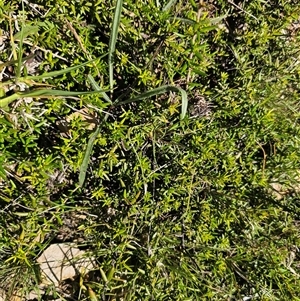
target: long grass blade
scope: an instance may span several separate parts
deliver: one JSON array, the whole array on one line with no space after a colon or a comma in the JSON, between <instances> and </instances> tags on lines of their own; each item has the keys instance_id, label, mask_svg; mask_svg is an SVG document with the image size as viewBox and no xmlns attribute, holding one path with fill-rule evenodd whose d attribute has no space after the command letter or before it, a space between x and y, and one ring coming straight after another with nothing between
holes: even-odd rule
<instances>
[{"instance_id":1,"label":"long grass blade","mask_svg":"<svg viewBox=\"0 0 300 301\"><path fill-rule=\"evenodd\" d=\"M117 0L114 14L113 21L110 38L109 45L109 53L108 57L109 71L109 79L111 94L113 90L113 84L114 86L113 79L114 59L117 38L122 8L123 2L123 0Z\"/></svg>"},{"instance_id":2,"label":"long grass blade","mask_svg":"<svg viewBox=\"0 0 300 301\"><path fill-rule=\"evenodd\" d=\"M99 124L96 130L91 136L89 139L85 153L83 161L80 167L79 180L79 186L82 187L85 181L86 175L87 170L90 159L91 154L93 147L95 141L100 132L101 126L100 128Z\"/></svg>"},{"instance_id":3,"label":"long grass blade","mask_svg":"<svg viewBox=\"0 0 300 301\"><path fill-rule=\"evenodd\" d=\"M100 87L95 80L91 74L88 75L88 80L92 86L95 91L101 91L101 88ZM104 99L106 101L111 104L112 104L112 101L111 100L105 92L101 92L102 96Z\"/></svg>"},{"instance_id":4,"label":"long grass blade","mask_svg":"<svg viewBox=\"0 0 300 301\"><path fill-rule=\"evenodd\" d=\"M8 106L9 104L18 99L26 97L37 98L38 98L61 97L59 96L67 97L85 95L100 93L107 91L108 90L92 91L65 91L61 90L41 89L38 89L27 92L20 92L14 93L14 94L7 97L1 98L0 99L0 108L3 108Z\"/></svg>"},{"instance_id":5,"label":"long grass blade","mask_svg":"<svg viewBox=\"0 0 300 301\"><path fill-rule=\"evenodd\" d=\"M91 136L89 139L85 153L83 161L80 167L79 176L79 187L83 187L85 181L87 169L89 164L90 158L93 148L93 146L97 137L99 134L101 129L101 125L98 125L96 130L95 131ZM99 86L95 81L92 76L88 77L88 78L91 82L92 86L96 93L102 93L107 94L101 90ZM103 121L106 121L108 117L107 113ZM111 104L111 100L107 97L108 99Z\"/></svg>"},{"instance_id":6,"label":"long grass blade","mask_svg":"<svg viewBox=\"0 0 300 301\"><path fill-rule=\"evenodd\" d=\"M4 63L1 63L0 66L0 70L4 67L13 65L14 64L19 62L19 59L15 60L10 60ZM21 63L24 63L22 62L26 61L35 56L35 54L31 54L31 55L24 57L21 59Z\"/></svg>"},{"instance_id":7,"label":"long grass blade","mask_svg":"<svg viewBox=\"0 0 300 301\"><path fill-rule=\"evenodd\" d=\"M181 95L181 113L180 117L182 120L185 116L187 111L188 101L187 95L186 91L179 87L167 85L166 85L148 91L141 94L133 98L120 102L114 105L120 105L133 102L136 101L143 100L143 99L162 94L168 92L172 91L175 92L179 92Z\"/></svg>"},{"instance_id":8,"label":"long grass blade","mask_svg":"<svg viewBox=\"0 0 300 301\"><path fill-rule=\"evenodd\" d=\"M170 0L164 7L162 10L165 11L169 10L177 1L178 0Z\"/></svg>"},{"instance_id":9,"label":"long grass blade","mask_svg":"<svg viewBox=\"0 0 300 301\"><path fill-rule=\"evenodd\" d=\"M25 20L25 16L24 3L22 0L22 12L21 17L22 15L22 23L19 42L18 60L16 71L16 76L18 79L21 75L22 58L23 56L23 44L24 36Z\"/></svg>"},{"instance_id":10,"label":"long grass blade","mask_svg":"<svg viewBox=\"0 0 300 301\"><path fill-rule=\"evenodd\" d=\"M66 68L61 70L49 72L40 75L34 76L27 76L23 78L20 78L20 82L21 80L30 79L35 80L51 78L64 74L68 73L72 71L87 65L93 62L98 59L100 59L106 56L108 54L105 54L101 56L100 57L89 61L81 64Z\"/></svg>"}]
</instances>

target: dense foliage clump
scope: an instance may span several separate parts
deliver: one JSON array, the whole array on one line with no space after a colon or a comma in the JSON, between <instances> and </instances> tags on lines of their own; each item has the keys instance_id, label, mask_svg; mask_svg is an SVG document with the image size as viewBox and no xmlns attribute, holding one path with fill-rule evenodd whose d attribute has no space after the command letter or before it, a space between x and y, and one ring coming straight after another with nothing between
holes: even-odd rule
<instances>
[{"instance_id":1,"label":"dense foliage clump","mask_svg":"<svg viewBox=\"0 0 300 301\"><path fill-rule=\"evenodd\" d=\"M59 288L50 286L43 294L74 300L204 300L299 300L299 190L300 158L299 93L300 5L295 1L123 1L45 1L0 3L1 34L0 38L1 106L0 119L0 289L25 296L43 283L35 260L49 244L74 242L83 250L89 251L97 263L94 271L86 273L81 271L71 284L63 282ZM185 94L188 99L188 108L185 114Z\"/></svg>"}]
</instances>

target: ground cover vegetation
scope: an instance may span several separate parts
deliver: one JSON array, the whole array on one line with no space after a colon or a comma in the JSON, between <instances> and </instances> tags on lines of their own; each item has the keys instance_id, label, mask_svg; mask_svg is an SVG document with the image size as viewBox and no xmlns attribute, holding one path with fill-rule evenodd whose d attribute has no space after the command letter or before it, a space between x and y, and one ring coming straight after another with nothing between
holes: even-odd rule
<instances>
[{"instance_id":1,"label":"ground cover vegetation","mask_svg":"<svg viewBox=\"0 0 300 301\"><path fill-rule=\"evenodd\" d=\"M148 300L300 300L299 285L299 175L300 169L299 126L299 56L300 4L296 1L228 1L170 1L156 0L142 1L71 0L15 1L0 1L0 72L1 76L0 121L0 293L8 300ZM37 259L50 245L74 243L83 255L93 259L94 268L87 270L76 268L76 276L46 283Z\"/></svg>"}]
</instances>

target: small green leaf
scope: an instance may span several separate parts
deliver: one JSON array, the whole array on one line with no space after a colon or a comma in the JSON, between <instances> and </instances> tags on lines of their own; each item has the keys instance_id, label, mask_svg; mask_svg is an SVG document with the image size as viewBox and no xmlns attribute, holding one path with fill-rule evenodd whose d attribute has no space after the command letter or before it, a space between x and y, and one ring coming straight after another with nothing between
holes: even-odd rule
<instances>
[{"instance_id":1,"label":"small green leaf","mask_svg":"<svg viewBox=\"0 0 300 301\"><path fill-rule=\"evenodd\" d=\"M28 25L23 28L23 33L22 35L22 30L16 33L13 38L15 39L13 40L18 40L22 38L24 39L25 38L30 35L38 33L39 28L38 26L34 26Z\"/></svg>"}]
</instances>

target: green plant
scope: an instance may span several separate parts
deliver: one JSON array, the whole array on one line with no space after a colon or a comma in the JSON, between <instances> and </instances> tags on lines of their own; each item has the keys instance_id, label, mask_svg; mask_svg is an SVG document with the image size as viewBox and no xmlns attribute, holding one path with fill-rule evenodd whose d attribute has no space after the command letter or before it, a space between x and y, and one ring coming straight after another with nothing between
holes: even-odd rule
<instances>
[{"instance_id":1,"label":"green plant","mask_svg":"<svg viewBox=\"0 0 300 301\"><path fill-rule=\"evenodd\" d=\"M37 74L25 74L16 78L20 81L32 80L33 90L38 82L62 91L88 91L79 98L52 98L10 102L8 110L1 110L0 145L1 179L0 214L0 278L6 279L5 291L11 285L11 295L23 292L25 296L34 289L41 292L41 281L36 260L48 245L73 242L96 260L94 271L81 271L74 279L63 282L57 288L53 283L43 294L52 298L87 300L240 300L299 300L298 251L299 138L298 111L299 70L298 57L299 39L297 33L300 6L292 1L222 1L146 1L106 2L45 0L30 8L26 1L24 9L16 2L0 5L0 19L3 25L4 48L0 55L5 74L10 63L18 65L34 52L31 45L41 48L46 58L36 69ZM17 27L19 20L24 20L23 55L12 56L11 41L19 41L21 34ZM45 74L70 70L55 77L43 78ZM19 281L14 271L22 271L25 281ZM108 53L108 59L94 59ZM19 44L15 44L15 53L19 53ZM101 89L108 87L109 93ZM15 40L5 37L16 36Z\"/></svg>"}]
</instances>

